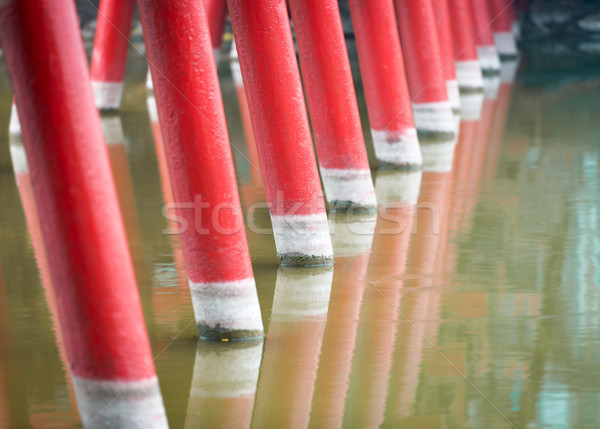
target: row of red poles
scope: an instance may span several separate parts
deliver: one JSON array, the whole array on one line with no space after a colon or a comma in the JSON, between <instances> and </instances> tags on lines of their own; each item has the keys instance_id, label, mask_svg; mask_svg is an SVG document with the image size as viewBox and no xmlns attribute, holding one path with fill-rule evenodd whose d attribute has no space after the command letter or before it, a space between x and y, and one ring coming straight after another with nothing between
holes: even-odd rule
<instances>
[{"instance_id":1,"label":"row of red poles","mask_svg":"<svg viewBox=\"0 0 600 429\"><path fill-rule=\"evenodd\" d=\"M166 419L144 323L132 265L98 112L117 109L120 103L133 2L102 1L92 61L91 87L74 5L68 2L5 0L0 1L0 31L22 127L24 153L16 158L29 173L36 207L45 214L40 223L67 357L84 425L166 426ZM228 340L262 338L263 327L241 210L215 62L226 11L223 0L164 2L138 1L165 157L177 214L187 227L180 235L197 325L203 339ZM349 0L376 157L382 166L415 168L423 165L422 152L429 145L454 143L457 132L454 113L468 114L468 105L456 93L482 93L482 74L499 72L498 56L516 56L508 1L416 1L406 0L369 2ZM278 254L283 266L327 265L333 263L333 250L286 5L283 0L227 1ZM289 1L325 192L331 211L373 211L377 204L362 132L337 1ZM15 113L12 130L19 124Z\"/></svg>"}]
</instances>

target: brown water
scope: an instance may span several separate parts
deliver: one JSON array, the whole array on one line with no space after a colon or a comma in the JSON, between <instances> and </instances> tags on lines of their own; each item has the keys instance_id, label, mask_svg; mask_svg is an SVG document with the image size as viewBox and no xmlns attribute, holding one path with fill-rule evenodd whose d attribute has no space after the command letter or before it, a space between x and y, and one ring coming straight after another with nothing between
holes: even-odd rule
<instances>
[{"instance_id":1,"label":"brown water","mask_svg":"<svg viewBox=\"0 0 600 429\"><path fill-rule=\"evenodd\" d=\"M162 233L168 225L161 212L167 198L146 106L145 59L131 52L121 119L127 141L109 149L170 427L432 427L549 427L600 427L600 375L599 210L600 162L599 79L542 89L521 83L502 87L498 99L486 101L482 120L463 124L451 172L378 173L376 178L378 195L384 203L379 217L334 220L335 269L279 269L272 235L249 231L249 240L266 332L265 343L232 344L198 343L178 237ZM14 181L6 131L0 138L0 427L76 427L81 425L65 362L48 273L35 218L26 184ZM265 201L252 142L246 142L238 98L226 60L219 68L242 201L245 208ZM0 130L7 130L11 95L4 65L0 68ZM264 204L256 213L256 227L270 227ZM360 82L355 74L362 116L368 131ZM349 225L361 234L343 234Z\"/></svg>"}]
</instances>

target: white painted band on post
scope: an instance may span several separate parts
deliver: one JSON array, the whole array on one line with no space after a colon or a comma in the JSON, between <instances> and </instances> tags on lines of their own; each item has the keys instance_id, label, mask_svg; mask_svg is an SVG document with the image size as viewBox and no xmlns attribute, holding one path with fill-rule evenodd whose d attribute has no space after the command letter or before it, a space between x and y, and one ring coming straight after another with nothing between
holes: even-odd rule
<instances>
[{"instance_id":1,"label":"white painted band on post","mask_svg":"<svg viewBox=\"0 0 600 429\"><path fill-rule=\"evenodd\" d=\"M423 162L423 172L436 172L443 173L451 171L452 169L455 148L456 146L454 141L448 142L427 144L422 146Z\"/></svg>"},{"instance_id":2,"label":"white painted band on post","mask_svg":"<svg viewBox=\"0 0 600 429\"><path fill-rule=\"evenodd\" d=\"M516 44L515 38L512 32L499 32L494 34L494 38L497 50L500 56L518 56L518 50Z\"/></svg>"},{"instance_id":3,"label":"white painted band on post","mask_svg":"<svg viewBox=\"0 0 600 429\"><path fill-rule=\"evenodd\" d=\"M296 321L308 318L326 318L328 311L333 274L333 267L306 269L308 268L290 268L280 267L277 273L277 277L271 317L271 321Z\"/></svg>"},{"instance_id":4,"label":"white painted band on post","mask_svg":"<svg viewBox=\"0 0 600 429\"><path fill-rule=\"evenodd\" d=\"M493 72L498 73L500 70L500 60L497 49L495 45L491 46L477 46L477 51L478 57L482 70L488 72Z\"/></svg>"},{"instance_id":5,"label":"white painted band on post","mask_svg":"<svg viewBox=\"0 0 600 429\"><path fill-rule=\"evenodd\" d=\"M450 80L446 81L446 85L450 103L453 111L460 111L460 97L458 81L456 80Z\"/></svg>"},{"instance_id":6,"label":"white painted band on post","mask_svg":"<svg viewBox=\"0 0 600 429\"><path fill-rule=\"evenodd\" d=\"M11 106L11 110L9 126L9 135L16 137L21 137L22 131L19 117L17 109L14 101Z\"/></svg>"},{"instance_id":7,"label":"white painted band on post","mask_svg":"<svg viewBox=\"0 0 600 429\"><path fill-rule=\"evenodd\" d=\"M146 80L146 86L147 90L153 90L153 83L150 68L150 66L149 66L147 71Z\"/></svg>"},{"instance_id":8,"label":"white painted band on post","mask_svg":"<svg viewBox=\"0 0 600 429\"><path fill-rule=\"evenodd\" d=\"M121 120L117 115L112 117L101 117L101 125L105 140L107 145L124 144L125 139L124 138L123 130Z\"/></svg>"},{"instance_id":9,"label":"white painted band on post","mask_svg":"<svg viewBox=\"0 0 600 429\"><path fill-rule=\"evenodd\" d=\"M502 84L513 84L515 80L518 67L520 61L506 61L501 63L501 70L500 79Z\"/></svg>"},{"instance_id":10,"label":"white painted band on post","mask_svg":"<svg viewBox=\"0 0 600 429\"><path fill-rule=\"evenodd\" d=\"M476 121L480 119L484 96L482 92L480 93L475 93L461 94L461 120L470 121Z\"/></svg>"},{"instance_id":11,"label":"white painted band on post","mask_svg":"<svg viewBox=\"0 0 600 429\"><path fill-rule=\"evenodd\" d=\"M77 399L77 403L83 426L87 428L104 428L108 427L129 428L168 428L166 416L157 378L153 377L148 379L133 381L101 381L82 378L73 375L73 384Z\"/></svg>"},{"instance_id":12,"label":"white painted band on post","mask_svg":"<svg viewBox=\"0 0 600 429\"><path fill-rule=\"evenodd\" d=\"M332 242L335 257L353 257L370 251L372 243L376 221L376 213L369 213L358 215L341 215L337 218L331 216L329 220L329 226Z\"/></svg>"},{"instance_id":13,"label":"white painted band on post","mask_svg":"<svg viewBox=\"0 0 600 429\"><path fill-rule=\"evenodd\" d=\"M381 205L386 205L394 203L405 203L409 205L416 205L419 195L422 175L422 171L395 171L391 170L385 171L380 170L377 175L376 180L376 192L378 200Z\"/></svg>"},{"instance_id":14,"label":"white painted band on post","mask_svg":"<svg viewBox=\"0 0 600 429\"><path fill-rule=\"evenodd\" d=\"M325 212L307 215L275 215L271 214L271 218L276 246L278 254L282 255L289 254L329 258L333 257L333 253L331 239L329 233L327 216Z\"/></svg>"},{"instance_id":15,"label":"white painted band on post","mask_svg":"<svg viewBox=\"0 0 600 429\"><path fill-rule=\"evenodd\" d=\"M400 166L421 166L422 160L416 129L412 128L406 130L401 134L397 132L391 132L387 130L380 131L371 129L371 134L373 139L373 143L377 160L384 163Z\"/></svg>"},{"instance_id":16,"label":"white painted band on post","mask_svg":"<svg viewBox=\"0 0 600 429\"><path fill-rule=\"evenodd\" d=\"M460 88L471 89L475 89L482 88L483 84L483 77L480 64L478 60L474 60L470 61L456 61L456 70L457 80Z\"/></svg>"},{"instance_id":17,"label":"white painted band on post","mask_svg":"<svg viewBox=\"0 0 600 429\"><path fill-rule=\"evenodd\" d=\"M416 129L420 131L433 132L454 133L454 127L452 107L449 101L445 101L443 102L421 103L413 103L413 110Z\"/></svg>"},{"instance_id":18,"label":"white painted band on post","mask_svg":"<svg viewBox=\"0 0 600 429\"><path fill-rule=\"evenodd\" d=\"M29 170L26 153L24 147L20 141L15 143L11 142L10 145L10 151L14 174L28 174Z\"/></svg>"},{"instance_id":19,"label":"white painted band on post","mask_svg":"<svg viewBox=\"0 0 600 429\"><path fill-rule=\"evenodd\" d=\"M243 81L241 70L239 62L236 59L235 61L231 61L230 66L235 87L242 87L244 86Z\"/></svg>"},{"instance_id":20,"label":"white painted band on post","mask_svg":"<svg viewBox=\"0 0 600 429\"><path fill-rule=\"evenodd\" d=\"M497 99L500 82L500 78L499 74L494 76L486 77L484 79L484 99L493 100Z\"/></svg>"},{"instance_id":21,"label":"white painted band on post","mask_svg":"<svg viewBox=\"0 0 600 429\"><path fill-rule=\"evenodd\" d=\"M512 21L511 24L511 30L515 38L515 39L519 39L521 36L521 26L519 21ZM596 31L600 30L600 25L598 25L598 27Z\"/></svg>"},{"instance_id":22,"label":"white painted band on post","mask_svg":"<svg viewBox=\"0 0 600 429\"><path fill-rule=\"evenodd\" d=\"M263 327L259 303L254 278L250 278L242 280L221 282L215 283L197 283L189 280L189 283L196 322L199 325L212 329L235 331L262 331Z\"/></svg>"},{"instance_id":23,"label":"white painted band on post","mask_svg":"<svg viewBox=\"0 0 600 429\"><path fill-rule=\"evenodd\" d=\"M107 82L91 81L92 89L96 106L99 109L118 109L120 106L123 88L123 82Z\"/></svg>"},{"instance_id":24,"label":"white painted band on post","mask_svg":"<svg viewBox=\"0 0 600 429\"><path fill-rule=\"evenodd\" d=\"M377 203L370 170L349 169L345 170L341 169L332 169L320 168L321 175L323 182L326 196L329 203L336 201L343 202L349 202L355 205L366 207L375 207Z\"/></svg>"},{"instance_id":25,"label":"white painted band on post","mask_svg":"<svg viewBox=\"0 0 600 429\"><path fill-rule=\"evenodd\" d=\"M263 348L263 340L249 346L231 343L198 344L194 367L190 397L209 398L229 398L250 397L254 395L256 391Z\"/></svg>"},{"instance_id":26,"label":"white painted band on post","mask_svg":"<svg viewBox=\"0 0 600 429\"><path fill-rule=\"evenodd\" d=\"M149 115L151 122L156 122L159 120L158 117L157 106L155 98L152 94L147 97L147 107Z\"/></svg>"}]
</instances>

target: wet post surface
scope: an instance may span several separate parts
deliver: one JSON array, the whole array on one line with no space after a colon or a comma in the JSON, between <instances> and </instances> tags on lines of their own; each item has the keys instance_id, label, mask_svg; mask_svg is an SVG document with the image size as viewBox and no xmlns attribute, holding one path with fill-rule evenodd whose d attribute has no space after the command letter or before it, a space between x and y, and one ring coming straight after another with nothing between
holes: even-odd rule
<instances>
[{"instance_id":1,"label":"wet post surface","mask_svg":"<svg viewBox=\"0 0 600 429\"><path fill-rule=\"evenodd\" d=\"M242 339L262 336L263 329L237 187L220 91L204 7L201 3L188 1L170 5L139 1L140 10L153 82L153 87L176 207L167 207L166 210L175 209L196 319L196 324L203 339ZM195 67L187 67L188 61L193 61Z\"/></svg>"},{"instance_id":2,"label":"wet post surface","mask_svg":"<svg viewBox=\"0 0 600 429\"><path fill-rule=\"evenodd\" d=\"M74 4L36 3L10 1L0 4L1 33L23 131L24 144L38 213L43 213L42 232L58 303L59 316L81 417L89 427L115 424L145 427L166 427L166 419L141 311L140 302L99 119L94 103ZM128 414L121 413L126 407Z\"/></svg>"},{"instance_id":3,"label":"wet post surface","mask_svg":"<svg viewBox=\"0 0 600 429\"><path fill-rule=\"evenodd\" d=\"M109 111L119 109L121 102L127 55L129 44L129 37L131 29L135 0L101 0L99 6L91 65L91 83L96 105L99 110Z\"/></svg>"}]
</instances>

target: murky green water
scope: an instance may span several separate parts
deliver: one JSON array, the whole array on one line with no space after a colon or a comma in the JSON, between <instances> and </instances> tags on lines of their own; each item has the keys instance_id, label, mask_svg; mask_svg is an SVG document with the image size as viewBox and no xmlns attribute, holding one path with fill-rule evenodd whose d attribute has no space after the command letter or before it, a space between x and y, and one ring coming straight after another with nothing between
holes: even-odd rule
<instances>
[{"instance_id":1,"label":"murky green water","mask_svg":"<svg viewBox=\"0 0 600 429\"><path fill-rule=\"evenodd\" d=\"M464 123L450 172L379 173L376 178L378 195L383 204L378 217L334 218L335 269L278 269L273 237L259 230L269 227L268 214L260 203L249 241L267 335L264 343L220 344L198 342L178 237L162 233L168 225L161 212L169 197L146 108L145 59L132 52L121 115L126 142L109 148L165 405L171 427L408 427L430 428L600 427L600 300L599 269L600 103L600 79L542 89L521 83L501 86L498 98L486 101L481 121ZM56 310L35 216L26 182L17 183L12 171L7 133L0 135L0 427L80 427L60 334L56 329ZM238 99L227 61L220 63L223 94L244 208L265 201L251 141L246 141ZM11 95L4 65L0 68L0 130L7 130ZM355 74L361 111L367 125L359 76Z\"/></svg>"}]
</instances>

